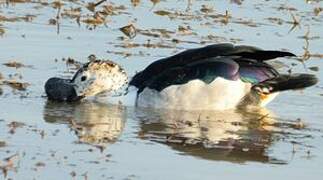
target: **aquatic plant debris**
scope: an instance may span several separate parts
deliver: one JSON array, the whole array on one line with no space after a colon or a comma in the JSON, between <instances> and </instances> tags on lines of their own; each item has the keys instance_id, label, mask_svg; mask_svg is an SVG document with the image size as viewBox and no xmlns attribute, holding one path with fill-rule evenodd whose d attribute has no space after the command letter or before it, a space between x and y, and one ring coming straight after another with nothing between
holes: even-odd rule
<instances>
[{"instance_id":1,"label":"aquatic plant debris","mask_svg":"<svg viewBox=\"0 0 323 180\"><path fill-rule=\"evenodd\" d=\"M11 87L12 89L21 91L25 91L30 84L25 82L19 82L15 80L5 80L3 81L2 82L2 83Z\"/></svg>"},{"instance_id":2,"label":"aquatic plant debris","mask_svg":"<svg viewBox=\"0 0 323 180\"><path fill-rule=\"evenodd\" d=\"M120 31L124 33L127 37L131 38L131 39L135 37L137 33L137 31L134 25L132 24L130 24L126 26L120 28Z\"/></svg>"},{"instance_id":3,"label":"aquatic plant debris","mask_svg":"<svg viewBox=\"0 0 323 180\"><path fill-rule=\"evenodd\" d=\"M7 146L6 145L6 142L5 141L1 141L0 139L0 148L3 147Z\"/></svg>"},{"instance_id":4,"label":"aquatic plant debris","mask_svg":"<svg viewBox=\"0 0 323 180\"><path fill-rule=\"evenodd\" d=\"M4 63L2 64L8 67L13 67L17 69L20 68L25 67L29 67L30 68L33 66L28 66L16 61L9 61L11 62Z\"/></svg>"},{"instance_id":5,"label":"aquatic plant debris","mask_svg":"<svg viewBox=\"0 0 323 180\"><path fill-rule=\"evenodd\" d=\"M0 36L3 36L5 33L5 31L3 27L2 28L0 23Z\"/></svg>"},{"instance_id":6,"label":"aquatic plant debris","mask_svg":"<svg viewBox=\"0 0 323 180\"><path fill-rule=\"evenodd\" d=\"M9 132L10 134L14 134L15 133L17 128L20 128L25 126L25 124L21 122L14 121L10 122L7 126L10 128Z\"/></svg>"},{"instance_id":7,"label":"aquatic plant debris","mask_svg":"<svg viewBox=\"0 0 323 180\"><path fill-rule=\"evenodd\" d=\"M6 158L5 158L1 161L0 162L0 168L2 171L4 178L6 178L8 174L8 171L16 169L15 168L15 161L19 158L18 154L15 154L10 156Z\"/></svg>"}]
</instances>

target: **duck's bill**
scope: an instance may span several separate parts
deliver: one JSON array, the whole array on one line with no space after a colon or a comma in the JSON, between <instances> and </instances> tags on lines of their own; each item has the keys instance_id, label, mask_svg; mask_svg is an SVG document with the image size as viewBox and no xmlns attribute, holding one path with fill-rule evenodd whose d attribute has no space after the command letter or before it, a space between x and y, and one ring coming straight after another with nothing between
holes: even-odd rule
<instances>
[{"instance_id":1,"label":"duck's bill","mask_svg":"<svg viewBox=\"0 0 323 180\"><path fill-rule=\"evenodd\" d=\"M83 98L82 96L78 96L75 90L74 85L69 79L55 78L49 78L45 84L45 91L49 100L58 101L62 101L60 102L66 101L70 102L74 101L78 101Z\"/></svg>"}]
</instances>

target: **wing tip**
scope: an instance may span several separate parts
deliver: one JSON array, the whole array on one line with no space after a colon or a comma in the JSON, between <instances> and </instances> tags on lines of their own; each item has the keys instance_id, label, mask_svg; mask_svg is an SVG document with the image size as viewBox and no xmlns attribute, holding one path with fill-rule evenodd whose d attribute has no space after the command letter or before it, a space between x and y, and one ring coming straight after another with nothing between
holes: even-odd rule
<instances>
[{"instance_id":1,"label":"wing tip","mask_svg":"<svg viewBox=\"0 0 323 180\"><path fill-rule=\"evenodd\" d=\"M272 93L281 91L292 90L297 90L307 88L312 86L318 83L318 78L313 74L293 74L291 75L281 75L281 76L271 80L265 81L254 86L253 89L262 91L264 89L269 92L264 92L267 93Z\"/></svg>"},{"instance_id":2,"label":"wing tip","mask_svg":"<svg viewBox=\"0 0 323 180\"><path fill-rule=\"evenodd\" d=\"M285 51L280 51L280 52L282 55L282 57L295 57L297 56L293 53Z\"/></svg>"}]
</instances>

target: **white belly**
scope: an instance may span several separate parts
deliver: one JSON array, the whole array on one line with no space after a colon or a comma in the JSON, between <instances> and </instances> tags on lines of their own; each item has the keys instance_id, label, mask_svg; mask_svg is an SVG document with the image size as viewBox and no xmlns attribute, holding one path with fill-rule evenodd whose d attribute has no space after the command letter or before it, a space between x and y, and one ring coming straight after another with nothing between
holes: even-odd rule
<instances>
[{"instance_id":1,"label":"white belly","mask_svg":"<svg viewBox=\"0 0 323 180\"><path fill-rule=\"evenodd\" d=\"M169 109L196 110L200 110L202 109L209 110L220 110L231 109L235 108L240 102L245 95L250 92L251 84L240 81L233 81L227 80L223 78L216 78L211 84L207 84L200 80L193 80L185 84L181 85L173 85L164 89L160 92L147 88L139 95L137 102L137 106L144 107L162 108Z\"/></svg>"}]
</instances>

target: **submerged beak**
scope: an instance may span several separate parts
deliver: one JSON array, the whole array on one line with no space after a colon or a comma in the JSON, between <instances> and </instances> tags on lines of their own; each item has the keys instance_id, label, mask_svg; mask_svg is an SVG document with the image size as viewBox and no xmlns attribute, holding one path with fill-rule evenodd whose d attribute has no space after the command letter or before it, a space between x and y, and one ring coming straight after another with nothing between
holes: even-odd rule
<instances>
[{"instance_id":1,"label":"submerged beak","mask_svg":"<svg viewBox=\"0 0 323 180\"><path fill-rule=\"evenodd\" d=\"M83 98L83 96L77 96L77 94L75 90L74 85L71 81L72 80L67 79L55 78L49 78L45 84L45 91L49 100L58 101L69 101L69 102L73 101L77 101Z\"/></svg>"}]
</instances>

